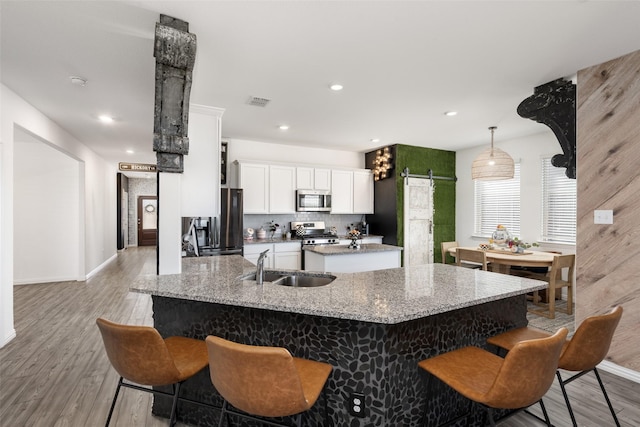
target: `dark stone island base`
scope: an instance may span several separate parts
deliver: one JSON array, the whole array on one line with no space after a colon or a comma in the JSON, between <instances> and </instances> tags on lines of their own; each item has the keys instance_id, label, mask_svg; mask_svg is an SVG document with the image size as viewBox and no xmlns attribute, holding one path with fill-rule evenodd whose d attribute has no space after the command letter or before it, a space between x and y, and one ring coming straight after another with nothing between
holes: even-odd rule
<instances>
[{"instance_id":1,"label":"dark stone island base","mask_svg":"<svg viewBox=\"0 0 640 427\"><path fill-rule=\"evenodd\" d=\"M521 295L397 324L381 324L192 301L157 296L153 296L154 325L163 336L178 335L204 339L208 334L247 344L279 346L287 348L294 356L331 363L334 368L326 387L325 394L308 413L303 415L302 424L309 427L326 425L355 427L376 426L421 426L427 409L428 426L434 426L465 413L469 408L469 402L417 367L417 361L468 345L486 347L486 337L527 324L525 295ZM222 401L210 381L208 369L183 384L183 397L221 407ZM217 426L219 411L181 402L178 418L188 424L200 426ZM363 418L352 416L347 409L347 400L353 391L365 395L365 409ZM165 398L155 397L153 414L169 417L170 403ZM484 412L476 408L471 420L459 422L460 426L481 425ZM232 425L253 425L245 420L241 423L232 417ZM325 402L329 421L323 423Z\"/></svg>"}]
</instances>

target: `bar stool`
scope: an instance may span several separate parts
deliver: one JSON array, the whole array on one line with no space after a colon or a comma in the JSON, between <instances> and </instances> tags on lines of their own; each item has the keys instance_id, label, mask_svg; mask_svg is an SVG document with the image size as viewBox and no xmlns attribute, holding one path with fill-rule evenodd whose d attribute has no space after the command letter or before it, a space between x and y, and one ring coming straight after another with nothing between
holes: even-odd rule
<instances>
[{"instance_id":1,"label":"bar stool","mask_svg":"<svg viewBox=\"0 0 640 427\"><path fill-rule=\"evenodd\" d=\"M593 371L597 379L610 411L614 419L616 426L620 425L600 377L596 366L607 356L614 332L620 320L623 310L622 306L616 306L609 314L589 317L582 322L571 339L566 342L559 360L558 368L578 373L563 381L560 371L555 371L573 424L573 427L577 425L566 390L565 385L587 373ZM489 338L487 342L495 346L509 351L520 341L548 337L549 333L530 327L523 327Z\"/></svg>"},{"instance_id":2,"label":"bar stool","mask_svg":"<svg viewBox=\"0 0 640 427\"><path fill-rule=\"evenodd\" d=\"M567 328L561 328L552 336L539 339L518 342L504 359L481 348L469 346L420 361L418 366L435 376L465 397L482 405L486 410L490 425L495 426L492 409L523 409L537 402L541 405L547 425L551 426L542 398L552 384L560 353L568 332Z\"/></svg>"},{"instance_id":3,"label":"bar stool","mask_svg":"<svg viewBox=\"0 0 640 427\"><path fill-rule=\"evenodd\" d=\"M163 339L155 328L146 326L135 326L118 324L99 317L96 322L101 333L105 349L110 362L120 377L105 425L109 426L110 421L118 396L121 387L126 387L155 394L169 396L173 399L169 425L172 426L176 423L178 399L185 400L179 397L181 383L193 376L208 365L207 349L204 341L185 337L174 336ZM140 386L135 384L147 386L158 386L173 385L173 394ZM136 384L124 383L125 379Z\"/></svg>"},{"instance_id":4,"label":"bar stool","mask_svg":"<svg viewBox=\"0 0 640 427\"><path fill-rule=\"evenodd\" d=\"M287 349L279 347L255 346L236 343L214 336L208 336L206 340L209 356L211 381L224 400L219 426L222 426L229 413L273 426L285 426L268 420L264 420L256 417L280 417L296 415L296 425L301 426L301 414L313 406L321 393L332 370L332 366L326 363L293 357ZM229 409L228 404L244 412L240 413Z\"/></svg>"}]
</instances>

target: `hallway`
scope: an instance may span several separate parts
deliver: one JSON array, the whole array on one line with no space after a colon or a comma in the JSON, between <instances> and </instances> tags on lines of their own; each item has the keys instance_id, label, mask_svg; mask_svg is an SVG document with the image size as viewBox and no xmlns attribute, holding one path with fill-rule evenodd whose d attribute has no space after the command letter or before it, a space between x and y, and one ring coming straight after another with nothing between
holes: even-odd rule
<instances>
[{"instance_id":1,"label":"hallway","mask_svg":"<svg viewBox=\"0 0 640 427\"><path fill-rule=\"evenodd\" d=\"M155 272L155 249L151 247L133 247L119 253L116 259L86 282L63 282L47 284L15 286L15 313L17 337L0 351L0 417L3 426L66 426L79 427L103 425L119 378L108 362L95 321L96 317L104 317L117 322L141 325L153 325L151 298L147 295L128 292L128 285L142 271ZM587 375L568 386L579 425L591 427L611 425L610 415L592 375ZM150 415L151 398L150 394L124 389L116 407L111 426L142 427L167 426L167 420ZM600 372L623 426L640 425L640 385L605 372ZM558 386L555 382L544 401L556 427L571 426ZM522 413L500 424L513 427L541 425L532 418Z\"/></svg>"}]
</instances>

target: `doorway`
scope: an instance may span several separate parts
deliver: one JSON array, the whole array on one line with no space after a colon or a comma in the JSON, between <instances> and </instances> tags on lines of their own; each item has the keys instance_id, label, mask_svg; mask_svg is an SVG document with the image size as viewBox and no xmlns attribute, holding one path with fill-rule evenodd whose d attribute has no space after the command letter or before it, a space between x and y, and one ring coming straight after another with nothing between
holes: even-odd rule
<instances>
[{"instance_id":1,"label":"doorway","mask_svg":"<svg viewBox=\"0 0 640 427\"><path fill-rule=\"evenodd\" d=\"M156 246L157 242L157 196L139 196L137 206L138 243L138 246Z\"/></svg>"}]
</instances>

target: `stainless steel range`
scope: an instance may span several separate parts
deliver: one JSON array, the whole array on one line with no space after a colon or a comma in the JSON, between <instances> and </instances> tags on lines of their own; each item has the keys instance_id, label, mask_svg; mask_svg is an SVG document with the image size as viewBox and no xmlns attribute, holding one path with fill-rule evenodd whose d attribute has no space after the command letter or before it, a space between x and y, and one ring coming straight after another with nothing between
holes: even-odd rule
<instances>
[{"instance_id":1,"label":"stainless steel range","mask_svg":"<svg viewBox=\"0 0 640 427\"><path fill-rule=\"evenodd\" d=\"M296 238L301 240L303 246L310 245L324 245L339 244L339 239L336 233L326 232L324 221L309 221L307 222L290 222L290 227L292 234L292 238Z\"/></svg>"}]
</instances>

